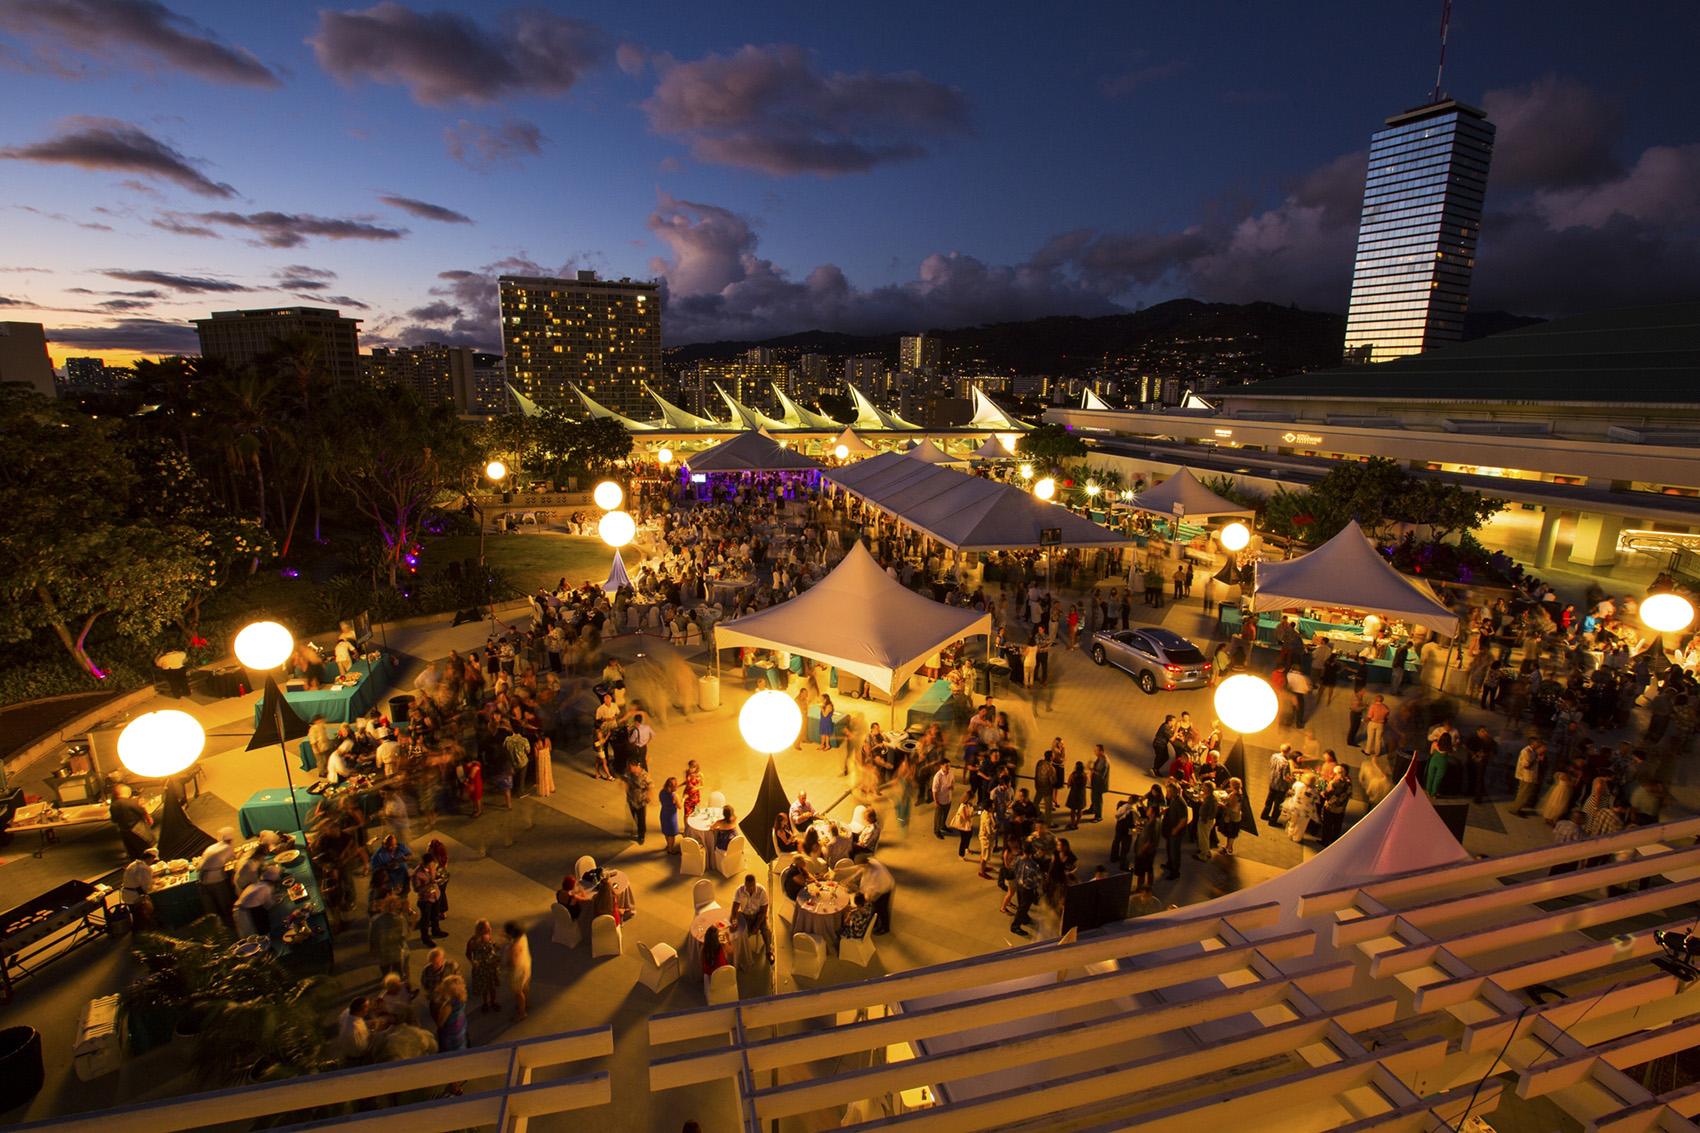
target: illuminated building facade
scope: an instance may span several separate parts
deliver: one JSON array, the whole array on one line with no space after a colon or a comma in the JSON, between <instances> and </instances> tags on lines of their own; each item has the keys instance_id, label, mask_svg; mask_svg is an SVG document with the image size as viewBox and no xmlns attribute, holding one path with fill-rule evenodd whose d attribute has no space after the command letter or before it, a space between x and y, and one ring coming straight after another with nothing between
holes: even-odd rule
<instances>
[{"instance_id":1,"label":"illuminated building facade","mask_svg":"<svg viewBox=\"0 0 1700 1133\"><path fill-rule=\"evenodd\" d=\"M293 341L304 341L318 347L319 360L333 381L352 383L361 379L361 365L358 348L358 330L361 320L343 317L336 309L293 307L212 312L210 318L195 320L203 357L239 366L253 362Z\"/></svg>"},{"instance_id":2,"label":"illuminated building facade","mask_svg":"<svg viewBox=\"0 0 1700 1133\"><path fill-rule=\"evenodd\" d=\"M653 407L643 388L661 377L660 293L656 282L598 280L595 272L580 271L574 279L504 276L498 280L507 379L519 393L545 407L556 407L577 415L583 408L571 387L575 385L603 404L622 414L646 416Z\"/></svg>"}]
</instances>

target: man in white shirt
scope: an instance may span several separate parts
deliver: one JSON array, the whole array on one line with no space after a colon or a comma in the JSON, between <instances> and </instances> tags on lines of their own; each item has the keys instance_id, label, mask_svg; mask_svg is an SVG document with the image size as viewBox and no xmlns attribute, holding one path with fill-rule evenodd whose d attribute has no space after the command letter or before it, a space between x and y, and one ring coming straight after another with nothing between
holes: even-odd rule
<instances>
[{"instance_id":1,"label":"man in white shirt","mask_svg":"<svg viewBox=\"0 0 1700 1133\"><path fill-rule=\"evenodd\" d=\"M769 895L766 889L756 881L755 873L747 873L742 885L733 892L732 911L737 920L737 927L746 935L758 935L765 941L768 963L773 963L773 945L768 915Z\"/></svg>"},{"instance_id":2,"label":"man in white shirt","mask_svg":"<svg viewBox=\"0 0 1700 1133\"><path fill-rule=\"evenodd\" d=\"M810 802L806 791L801 791L790 809L790 816L793 826L798 832L800 837L805 827L812 822L815 816L815 810Z\"/></svg>"},{"instance_id":3,"label":"man in white shirt","mask_svg":"<svg viewBox=\"0 0 1700 1133\"><path fill-rule=\"evenodd\" d=\"M400 748L394 733L387 727L378 732L381 738L375 752L375 756L380 776L387 778L393 776L398 768Z\"/></svg>"},{"instance_id":4,"label":"man in white shirt","mask_svg":"<svg viewBox=\"0 0 1700 1133\"><path fill-rule=\"evenodd\" d=\"M943 763L934 775L930 786L932 799L935 805L934 830L936 837L942 840L945 836L945 829L953 799L954 785L954 776L951 764L947 761Z\"/></svg>"},{"instance_id":5,"label":"man in white shirt","mask_svg":"<svg viewBox=\"0 0 1700 1133\"><path fill-rule=\"evenodd\" d=\"M338 1032L335 1042L336 1053L346 1062L355 1062L364 1057L370 1047L370 1032L366 1020L369 1010L369 1002L365 996L356 996L340 1014L338 1020Z\"/></svg>"},{"instance_id":6,"label":"man in white shirt","mask_svg":"<svg viewBox=\"0 0 1700 1133\"><path fill-rule=\"evenodd\" d=\"M355 661L355 649L352 642L344 638L338 638L334 648L335 661L340 675L347 675L351 670Z\"/></svg>"},{"instance_id":7,"label":"man in white shirt","mask_svg":"<svg viewBox=\"0 0 1700 1133\"><path fill-rule=\"evenodd\" d=\"M151 926L152 914L150 894L154 886L153 864L158 861L158 851L150 846L127 865L122 878L121 898L131 914L132 924L136 930L144 930Z\"/></svg>"},{"instance_id":8,"label":"man in white shirt","mask_svg":"<svg viewBox=\"0 0 1700 1133\"><path fill-rule=\"evenodd\" d=\"M889 933L891 926L891 901L895 886L895 879L889 870L874 857L870 856L863 864L855 882L855 888L865 896L874 911L874 935Z\"/></svg>"},{"instance_id":9,"label":"man in white shirt","mask_svg":"<svg viewBox=\"0 0 1700 1133\"><path fill-rule=\"evenodd\" d=\"M1518 784L1512 812L1520 817L1526 817L1530 806L1534 803L1542 778L1541 767L1546 749L1545 742L1536 740L1523 748L1519 754L1514 773Z\"/></svg>"},{"instance_id":10,"label":"man in white shirt","mask_svg":"<svg viewBox=\"0 0 1700 1133\"><path fill-rule=\"evenodd\" d=\"M329 784L336 785L353 774L354 770L351 761L352 742L349 741L332 752L327 762L325 779Z\"/></svg>"},{"instance_id":11,"label":"man in white shirt","mask_svg":"<svg viewBox=\"0 0 1700 1133\"><path fill-rule=\"evenodd\" d=\"M229 926L233 927L232 907L236 898L229 871L235 850L237 835L235 828L225 827L218 831L218 838L203 853L197 862L198 878L202 893L214 912Z\"/></svg>"}]
</instances>

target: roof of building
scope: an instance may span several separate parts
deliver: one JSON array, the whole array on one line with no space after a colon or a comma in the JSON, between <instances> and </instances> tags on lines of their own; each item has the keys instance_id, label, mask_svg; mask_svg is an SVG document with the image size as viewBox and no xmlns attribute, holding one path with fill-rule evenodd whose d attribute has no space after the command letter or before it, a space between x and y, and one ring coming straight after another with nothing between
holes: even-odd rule
<instances>
[{"instance_id":1,"label":"roof of building","mask_svg":"<svg viewBox=\"0 0 1700 1133\"><path fill-rule=\"evenodd\" d=\"M1605 311L1560 319L1369 366L1347 366L1271 379L1226 392L1233 397L1339 397L1362 399L1607 403L1700 404L1700 301L1670 305Z\"/></svg>"}]
</instances>

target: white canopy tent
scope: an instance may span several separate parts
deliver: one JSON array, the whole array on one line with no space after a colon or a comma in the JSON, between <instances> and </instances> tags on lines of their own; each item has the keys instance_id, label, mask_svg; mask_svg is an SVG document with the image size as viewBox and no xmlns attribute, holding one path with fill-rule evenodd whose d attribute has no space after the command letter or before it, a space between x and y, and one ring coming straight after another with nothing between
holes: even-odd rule
<instances>
[{"instance_id":1,"label":"white canopy tent","mask_svg":"<svg viewBox=\"0 0 1700 1133\"><path fill-rule=\"evenodd\" d=\"M856 434L852 428L846 426L831 445L834 450L839 445L845 446L849 456L866 456L875 454L879 451Z\"/></svg>"},{"instance_id":2,"label":"white canopy tent","mask_svg":"<svg viewBox=\"0 0 1700 1133\"><path fill-rule=\"evenodd\" d=\"M908 589L886 573L863 545L856 543L829 575L795 598L766 610L720 624L715 630L716 648L745 647L778 649L803 654L857 675L888 694L940 649L966 636L991 633L991 615L936 602Z\"/></svg>"},{"instance_id":3,"label":"white canopy tent","mask_svg":"<svg viewBox=\"0 0 1700 1133\"><path fill-rule=\"evenodd\" d=\"M620 552L617 548L614 553L610 574L602 587L604 592L612 593L623 587L631 586L631 582Z\"/></svg>"},{"instance_id":4,"label":"white canopy tent","mask_svg":"<svg viewBox=\"0 0 1700 1133\"><path fill-rule=\"evenodd\" d=\"M826 473L825 479L874 508L956 550L965 551L1032 549L1046 546L1069 547L1108 547L1127 543L1127 538L1057 505L1041 501L1019 487L911 459L908 453L887 453ZM1055 541L1046 538L1046 531L1055 533Z\"/></svg>"},{"instance_id":5,"label":"white canopy tent","mask_svg":"<svg viewBox=\"0 0 1700 1133\"><path fill-rule=\"evenodd\" d=\"M989 435L983 443L969 454L971 458L981 460L1007 460L1014 459L1015 455L1008 449L996 435Z\"/></svg>"},{"instance_id":6,"label":"white canopy tent","mask_svg":"<svg viewBox=\"0 0 1700 1133\"><path fill-rule=\"evenodd\" d=\"M964 465L968 463L965 457L954 456L940 449L929 437L907 449L904 454L911 458L937 465Z\"/></svg>"},{"instance_id":7,"label":"white canopy tent","mask_svg":"<svg viewBox=\"0 0 1700 1133\"><path fill-rule=\"evenodd\" d=\"M1354 520L1321 547L1287 562L1263 562L1256 565L1254 608L1258 612L1308 606L1327 606L1353 609L1408 621L1452 638L1458 631L1458 617L1417 582L1402 575L1386 561Z\"/></svg>"},{"instance_id":8,"label":"white canopy tent","mask_svg":"<svg viewBox=\"0 0 1700 1133\"><path fill-rule=\"evenodd\" d=\"M775 441L763 431L745 431L703 452L687 456L684 462L691 473L718 473L816 470L821 467L816 461Z\"/></svg>"},{"instance_id":9,"label":"white canopy tent","mask_svg":"<svg viewBox=\"0 0 1700 1133\"><path fill-rule=\"evenodd\" d=\"M1255 517L1255 510L1236 503L1219 495L1201 483L1190 470L1183 467L1163 483L1139 494L1130 505L1138 510L1165 515L1174 515L1176 503L1181 504L1185 518L1200 518L1224 515L1242 516L1249 519Z\"/></svg>"}]
</instances>

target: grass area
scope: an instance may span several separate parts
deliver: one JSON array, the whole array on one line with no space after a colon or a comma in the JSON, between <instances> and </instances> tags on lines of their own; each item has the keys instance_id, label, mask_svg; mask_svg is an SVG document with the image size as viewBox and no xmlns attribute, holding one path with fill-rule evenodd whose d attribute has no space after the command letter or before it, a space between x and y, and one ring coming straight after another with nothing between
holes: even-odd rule
<instances>
[{"instance_id":1,"label":"grass area","mask_svg":"<svg viewBox=\"0 0 1700 1133\"><path fill-rule=\"evenodd\" d=\"M519 534L488 534L484 551L488 563L521 590L529 593L541 586L552 588L564 576L572 586L588 579L599 585L607 578L613 553L598 537L568 535L551 532L527 531ZM441 563L478 557L478 539L476 535L455 535L428 539L423 544L426 560ZM622 553L628 567L635 567L642 557L635 547L627 547Z\"/></svg>"}]
</instances>

